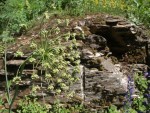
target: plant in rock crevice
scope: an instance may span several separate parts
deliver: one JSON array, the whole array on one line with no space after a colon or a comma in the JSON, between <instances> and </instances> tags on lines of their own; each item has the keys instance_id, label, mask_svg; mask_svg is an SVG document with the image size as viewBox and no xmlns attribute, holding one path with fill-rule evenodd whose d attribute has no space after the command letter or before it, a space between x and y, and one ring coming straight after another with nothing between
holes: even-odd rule
<instances>
[{"instance_id":1,"label":"plant in rock crevice","mask_svg":"<svg viewBox=\"0 0 150 113\"><path fill-rule=\"evenodd\" d=\"M19 103L19 107L17 111L17 113L89 113L89 111L88 110L83 107L85 106L76 103L75 105L64 107L64 104L60 104L60 101L59 100L55 101L53 105L47 104L45 104L43 105L38 102L37 99L33 99L26 97L24 98L26 99L21 100Z\"/></svg>"},{"instance_id":2,"label":"plant in rock crevice","mask_svg":"<svg viewBox=\"0 0 150 113\"><path fill-rule=\"evenodd\" d=\"M76 46L77 46L75 36L70 33L62 34L60 34L60 29L57 26L49 31L44 29L40 33L41 38L41 42L37 44L35 43L37 42L32 42L30 47L33 49L34 49L34 51L32 55L29 59L29 62L33 62L34 66L34 68L41 68L38 70L44 70L44 74L41 76L36 73L33 73L31 77L33 81L33 82L40 78L43 83L47 85L47 89L51 92L55 94L58 94L62 92L62 91L66 91L69 90L69 86L73 83L79 79L74 75L79 72L79 62L80 64L79 57L80 59L79 53ZM54 38L50 38L48 37L53 35L55 35L58 37ZM67 22L66 26L68 24ZM41 65L40 66L40 67L37 66ZM58 35L59 33L59 36L56 35Z\"/></svg>"},{"instance_id":3,"label":"plant in rock crevice","mask_svg":"<svg viewBox=\"0 0 150 113\"><path fill-rule=\"evenodd\" d=\"M119 111L115 105L111 105L106 111L105 109L105 113L120 113L120 109Z\"/></svg>"},{"instance_id":4,"label":"plant in rock crevice","mask_svg":"<svg viewBox=\"0 0 150 113\"><path fill-rule=\"evenodd\" d=\"M148 87L149 89L149 85L150 81L146 78L150 75L146 76L145 76L141 73L136 73L135 78L135 82L136 86L140 92L139 97L140 98L134 98L133 101L133 105L132 105L135 110L140 113L141 112L149 112L150 110L150 103L149 98L150 97L146 96L150 94Z\"/></svg>"},{"instance_id":5,"label":"plant in rock crevice","mask_svg":"<svg viewBox=\"0 0 150 113\"><path fill-rule=\"evenodd\" d=\"M36 99L31 100L31 99L27 97L26 96L24 100L23 98L23 100L19 102L19 110L18 108L17 113L48 113L49 111L49 107L46 106L48 105L42 105L39 103L38 102Z\"/></svg>"},{"instance_id":6,"label":"plant in rock crevice","mask_svg":"<svg viewBox=\"0 0 150 113\"><path fill-rule=\"evenodd\" d=\"M149 101L147 97L145 97L145 93L146 94L150 92L146 89L148 89L148 85L149 81L144 77L142 73L136 73L135 72L134 79L129 76L128 79L129 80L128 84L129 82L128 87L128 92L126 96L127 96L127 100L126 104L124 108L126 108L123 110L127 113L131 113L129 112L136 113L141 113L145 112L144 113L149 111ZM134 83L139 92L137 93L139 94L134 94L135 91L133 90L135 90L133 86ZM131 84L132 82L133 84Z\"/></svg>"},{"instance_id":7,"label":"plant in rock crevice","mask_svg":"<svg viewBox=\"0 0 150 113\"><path fill-rule=\"evenodd\" d=\"M33 63L34 70L35 69L39 68L37 69L41 70L41 74L39 76L38 73L33 73L31 77L33 81L32 91L31 95L36 96L37 91L41 90L43 87L43 83L47 85L48 92L53 92L55 95L61 93L62 91L66 91L69 90L69 86L73 83L79 79L74 75L79 72L79 65L80 61L79 60L80 56L77 47L75 36L76 35L69 32L65 34L60 34L60 28L56 27L54 29L53 27L50 31L43 29L40 33L41 39L39 44L32 42L29 46L33 49L33 53L26 59L24 63L20 65L16 75L17 76L13 78L12 83L14 83L16 87L15 93L13 98L11 100L10 95L10 85L8 85L7 69L6 65L7 41L6 35L4 39L5 45L5 58L4 56L5 63L6 83L7 95L9 107L9 113L11 113L11 108L14 101L17 95L18 87L18 85L21 81L21 75L24 68L25 64L29 62ZM14 54L16 58L17 57L23 56L25 54L20 50L19 50ZM38 78L42 82L40 86L34 84ZM69 23L69 22L69 20L65 21L67 27ZM49 36L53 36L52 35L56 36L56 38L49 38ZM7 31L5 34L9 35L8 34ZM42 74L42 71L44 71L44 74Z\"/></svg>"},{"instance_id":8,"label":"plant in rock crevice","mask_svg":"<svg viewBox=\"0 0 150 113\"><path fill-rule=\"evenodd\" d=\"M22 65L20 65L16 75L17 76L13 78L12 83L14 83L16 87L15 93L13 98L10 98L10 85L8 85L9 81L8 82L7 71L6 63L7 43L9 41L6 37L4 38L5 46L5 54L4 61L5 59L5 64L6 82L7 96L9 107L9 113L11 113L11 108L14 101L17 95L18 87L18 85L21 81L21 75L25 65L28 62L32 62L35 69L39 68L39 70L44 71L44 74L41 73L42 76L38 75L38 73L33 73L31 77L33 81L32 91L31 95L36 96L37 91L42 89L43 87L42 85L43 83L47 85L47 88L49 92L53 92L55 95L61 93L62 91L66 91L69 90L69 86L73 83L79 79L74 75L79 72L79 65L80 61L79 60L80 56L77 47L75 36L75 34L71 34L70 32L65 34L59 34L61 30L57 27L50 30L52 31L42 30L40 33L41 38L40 43L37 44L33 42L29 46L34 50L32 54L25 61ZM18 50L14 55L18 57L25 55L20 51L22 50ZM36 79L40 79L41 83L41 86L34 85L34 82L36 82ZM55 38L51 39L47 37L52 35L53 34L60 35ZM66 25L68 25L70 21L66 20Z\"/></svg>"}]
</instances>

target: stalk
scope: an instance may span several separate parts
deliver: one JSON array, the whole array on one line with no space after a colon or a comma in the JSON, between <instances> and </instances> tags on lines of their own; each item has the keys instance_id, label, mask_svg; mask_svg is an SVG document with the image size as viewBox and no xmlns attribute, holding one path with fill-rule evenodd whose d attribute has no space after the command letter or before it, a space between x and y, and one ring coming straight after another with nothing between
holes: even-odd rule
<instances>
[{"instance_id":1,"label":"stalk","mask_svg":"<svg viewBox=\"0 0 150 113\"><path fill-rule=\"evenodd\" d=\"M4 58L5 72L5 76L6 84L6 88L7 92L6 90L7 94L7 99L9 106L10 104L10 90L8 80L7 67L7 58L6 60L7 54L7 45L5 41L5 47L4 54Z\"/></svg>"}]
</instances>

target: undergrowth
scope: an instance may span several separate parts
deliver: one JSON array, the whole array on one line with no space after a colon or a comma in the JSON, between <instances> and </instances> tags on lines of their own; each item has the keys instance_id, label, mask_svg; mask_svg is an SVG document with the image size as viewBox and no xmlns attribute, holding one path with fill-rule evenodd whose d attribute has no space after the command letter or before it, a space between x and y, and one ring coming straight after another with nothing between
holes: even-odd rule
<instances>
[{"instance_id":1,"label":"undergrowth","mask_svg":"<svg viewBox=\"0 0 150 113\"><path fill-rule=\"evenodd\" d=\"M0 15L1 13L0 20L0 35L6 28L10 31L11 35L19 36L20 35L24 33L32 26L33 20L38 20L36 19L45 12L48 11L51 15L53 12L58 13L58 11L60 15L65 14L78 16L90 13L107 13L111 14L120 15L128 17L132 21L137 24L142 23L146 25L147 26L149 26L150 20L149 22L150 18L149 12L150 12L149 6L150 2L149 0L132 0L128 1L124 0L56 0L31 0L33 1L27 0L5 0L2 2L0 2Z\"/></svg>"}]
</instances>

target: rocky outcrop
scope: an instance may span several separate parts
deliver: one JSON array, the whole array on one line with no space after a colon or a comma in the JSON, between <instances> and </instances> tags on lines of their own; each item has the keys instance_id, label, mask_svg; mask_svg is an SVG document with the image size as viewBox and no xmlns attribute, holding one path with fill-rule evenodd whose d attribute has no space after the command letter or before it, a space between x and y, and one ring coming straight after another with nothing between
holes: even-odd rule
<instances>
[{"instance_id":1,"label":"rocky outcrop","mask_svg":"<svg viewBox=\"0 0 150 113\"><path fill-rule=\"evenodd\" d=\"M61 27L61 29L69 30L77 33L76 39L77 39L79 51L81 52L80 60L81 60L80 68L80 72L76 75L81 79L71 86L70 90L75 91L75 96L71 99L75 101L77 100L84 103L89 106L96 109L100 109L104 107L108 107L112 103L119 106L123 106L125 100L125 96L128 89L128 76L133 76L135 71L133 71L132 63L136 63L135 70L140 71L146 70L146 64L150 66L150 52L149 54L150 49L149 44L148 37L142 35L142 31L136 26L128 22L124 19L119 18L106 15L98 15L94 16L87 16L86 18L78 20L71 20L69 28L65 28ZM33 70L33 64L27 63L23 70L22 77L22 81L19 85L19 94L17 99L21 98L25 95L30 94L31 84L32 84L31 79L31 75L34 71L39 72L42 70ZM22 57L15 57L13 54L13 49L11 49L7 56L7 62L8 74L9 80L13 78L19 67L25 60L28 56L30 52L26 52L26 44L23 44L26 55ZM4 68L4 64L2 59L0 59L0 91L4 92L5 83ZM40 99L44 95L46 99L46 102L53 102L54 98L52 94L50 94L47 90L43 88L43 90L38 91L37 95ZM34 82L35 84L40 85L41 83L40 79ZM61 98L62 102L71 101L66 99L59 97ZM46 85L43 83L43 87ZM0 95L4 95L1 92ZM29 40L25 42L30 42Z\"/></svg>"}]
</instances>

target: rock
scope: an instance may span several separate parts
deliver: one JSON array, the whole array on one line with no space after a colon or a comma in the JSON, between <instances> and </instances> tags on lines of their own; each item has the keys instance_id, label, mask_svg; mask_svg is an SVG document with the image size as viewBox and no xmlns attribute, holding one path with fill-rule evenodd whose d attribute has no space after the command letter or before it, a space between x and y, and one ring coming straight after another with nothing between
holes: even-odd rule
<instances>
[{"instance_id":1,"label":"rock","mask_svg":"<svg viewBox=\"0 0 150 113\"><path fill-rule=\"evenodd\" d=\"M0 59L0 71L3 67L4 62L3 59Z\"/></svg>"},{"instance_id":2,"label":"rock","mask_svg":"<svg viewBox=\"0 0 150 113\"><path fill-rule=\"evenodd\" d=\"M135 35L137 32L135 29L136 28L131 27L130 29L131 33Z\"/></svg>"},{"instance_id":3,"label":"rock","mask_svg":"<svg viewBox=\"0 0 150 113\"><path fill-rule=\"evenodd\" d=\"M116 26L117 24L120 20L118 19L107 19L106 21L106 25L112 26Z\"/></svg>"},{"instance_id":4,"label":"rock","mask_svg":"<svg viewBox=\"0 0 150 113\"><path fill-rule=\"evenodd\" d=\"M93 35L89 35L86 39L87 42L91 43L95 43L100 45L103 44L107 44L107 42L105 38L99 35L91 34Z\"/></svg>"},{"instance_id":5,"label":"rock","mask_svg":"<svg viewBox=\"0 0 150 113\"><path fill-rule=\"evenodd\" d=\"M84 32L84 37L86 37L90 35L91 35L91 33L89 27L85 26L82 26L82 28Z\"/></svg>"},{"instance_id":6,"label":"rock","mask_svg":"<svg viewBox=\"0 0 150 113\"><path fill-rule=\"evenodd\" d=\"M104 56L104 54L100 52L97 52L92 55L89 55L89 58L96 58Z\"/></svg>"},{"instance_id":7,"label":"rock","mask_svg":"<svg viewBox=\"0 0 150 113\"><path fill-rule=\"evenodd\" d=\"M103 90L107 91L115 97L116 96L122 94L124 94L125 95L127 91L127 85L128 81L127 77L120 72L120 73L103 72L98 71L97 69L93 70L90 70L86 68L85 73L85 83L86 81L85 88L85 101L89 101L91 102L95 99L101 100L103 95L102 92ZM106 92L105 96L107 95L109 96ZM116 95L114 95L112 94L116 93ZM124 75L124 79L123 77Z\"/></svg>"},{"instance_id":8,"label":"rock","mask_svg":"<svg viewBox=\"0 0 150 113\"><path fill-rule=\"evenodd\" d=\"M22 98L26 95L29 95L31 91L31 89L29 88L25 88L27 89L22 89L18 91L18 97Z\"/></svg>"},{"instance_id":9,"label":"rock","mask_svg":"<svg viewBox=\"0 0 150 113\"><path fill-rule=\"evenodd\" d=\"M100 24L96 25L92 24L88 27L90 28L90 32L93 34L103 34L108 33L108 32L110 29L111 28L107 25L98 25Z\"/></svg>"},{"instance_id":10,"label":"rock","mask_svg":"<svg viewBox=\"0 0 150 113\"><path fill-rule=\"evenodd\" d=\"M81 53L81 57L82 59L86 59L91 58L88 56L94 55L92 50L88 48L84 49L82 49Z\"/></svg>"},{"instance_id":11,"label":"rock","mask_svg":"<svg viewBox=\"0 0 150 113\"><path fill-rule=\"evenodd\" d=\"M31 85L31 81L30 80L26 81L28 80L24 81L22 81L19 83L19 87L23 86L21 87L26 87Z\"/></svg>"},{"instance_id":12,"label":"rock","mask_svg":"<svg viewBox=\"0 0 150 113\"><path fill-rule=\"evenodd\" d=\"M18 66L24 63L24 60L9 60L11 61L7 61L7 65L14 65Z\"/></svg>"},{"instance_id":13,"label":"rock","mask_svg":"<svg viewBox=\"0 0 150 113\"><path fill-rule=\"evenodd\" d=\"M86 20L82 20L84 21L79 21L78 24L80 26L85 26L86 22Z\"/></svg>"},{"instance_id":14,"label":"rock","mask_svg":"<svg viewBox=\"0 0 150 113\"><path fill-rule=\"evenodd\" d=\"M9 60L13 58L14 56L14 52L8 51L6 54L7 60Z\"/></svg>"},{"instance_id":15,"label":"rock","mask_svg":"<svg viewBox=\"0 0 150 113\"><path fill-rule=\"evenodd\" d=\"M106 39L103 37L98 35L92 34L93 35L89 35L84 41L86 45L90 45L88 46L90 47L94 50L101 50L105 48L107 43Z\"/></svg>"},{"instance_id":16,"label":"rock","mask_svg":"<svg viewBox=\"0 0 150 113\"><path fill-rule=\"evenodd\" d=\"M81 32L82 34L83 30L80 26L76 26L75 28L74 26L74 30L77 30Z\"/></svg>"},{"instance_id":17,"label":"rock","mask_svg":"<svg viewBox=\"0 0 150 113\"><path fill-rule=\"evenodd\" d=\"M1 69L0 72L0 76L3 77L1 76L5 77L5 70ZM10 72L7 72L7 75L10 76L14 76L14 73ZM2 78L1 77L1 79L2 79Z\"/></svg>"},{"instance_id":18,"label":"rock","mask_svg":"<svg viewBox=\"0 0 150 113\"><path fill-rule=\"evenodd\" d=\"M116 64L114 65L111 60L112 59L106 59L108 60L102 59L101 65L103 66L105 71L100 71L96 68L90 68L92 69L86 68L84 66L83 78L85 78L86 79L82 81L85 81L83 86L85 86L84 89L85 101L90 103L96 105L102 101L104 95L103 91L106 91L110 93L106 93L105 96L107 95L109 96L111 95L115 98L117 98L117 101L113 101L113 99L109 100L107 100L116 104L123 103L120 99L121 97L118 95L125 95L128 89L127 90L128 79L126 75L122 72L121 71L121 64ZM81 86L75 84L74 87L76 86L76 88ZM92 66L92 63L88 63L93 67L95 66ZM92 53L89 52L91 56ZM97 103L92 103L95 102ZM79 96L81 96L80 94Z\"/></svg>"},{"instance_id":19,"label":"rock","mask_svg":"<svg viewBox=\"0 0 150 113\"><path fill-rule=\"evenodd\" d=\"M150 65L150 40L146 45L146 52L147 56L146 59L146 63L149 67ZM149 68L149 70L150 70L150 69Z\"/></svg>"},{"instance_id":20,"label":"rock","mask_svg":"<svg viewBox=\"0 0 150 113\"><path fill-rule=\"evenodd\" d=\"M20 100L15 100L13 103L12 107L11 111L12 109L12 111L17 109L19 101ZM5 109L8 109L9 108L9 104L7 103L5 103L4 107L5 105Z\"/></svg>"}]
</instances>

